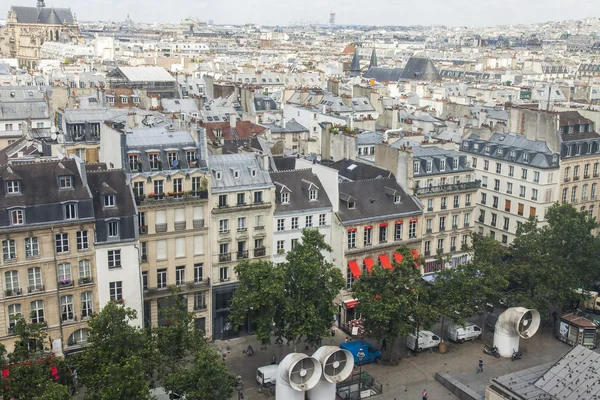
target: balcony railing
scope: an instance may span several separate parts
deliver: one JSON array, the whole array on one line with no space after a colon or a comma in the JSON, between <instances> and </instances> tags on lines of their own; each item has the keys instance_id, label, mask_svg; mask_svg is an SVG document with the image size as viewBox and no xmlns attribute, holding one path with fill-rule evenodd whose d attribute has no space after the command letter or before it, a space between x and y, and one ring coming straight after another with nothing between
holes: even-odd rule
<instances>
[{"instance_id":1,"label":"balcony railing","mask_svg":"<svg viewBox=\"0 0 600 400\"><path fill-rule=\"evenodd\" d=\"M227 262L231 261L231 253L221 253L223 254L219 254L219 262Z\"/></svg>"},{"instance_id":2,"label":"balcony railing","mask_svg":"<svg viewBox=\"0 0 600 400\"><path fill-rule=\"evenodd\" d=\"M203 199L208 199L208 191L190 191L186 192L180 193L175 193L171 195L168 195L164 193L157 194L141 195L135 197L136 205L144 205L151 204L157 202L176 202L188 200Z\"/></svg>"},{"instance_id":3,"label":"balcony railing","mask_svg":"<svg viewBox=\"0 0 600 400\"><path fill-rule=\"evenodd\" d=\"M205 224L205 223L204 219L194 219L193 222L193 228L196 229L204 228Z\"/></svg>"},{"instance_id":4,"label":"balcony railing","mask_svg":"<svg viewBox=\"0 0 600 400\"><path fill-rule=\"evenodd\" d=\"M570 181L570 177L564 177L564 182L569 182Z\"/></svg>"},{"instance_id":5,"label":"balcony railing","mask_svg":"<svg viewBox=\"0 0 600 400\"><path fill-rule=\"evenodd\" d=\"M254 249L254 257L261 257L266 255L266 248L262 247L264 248L260 248Z\"/></svg>"},{"instance_id":6,"label":"balcony railing","mask_svg":"<svg viewBox=\"0 0 600 400\"><path fill-rule=\"evenodd\" d=\"M33 286L29 286L28 289L28 293L44 292L44 285L35 285Z\"/></svg>"},{"instance_id":7,"label":"balcony railing","mask_svg":"<svg viewBox=\"0 0 600 400\"><path fill-rule=\"evenodd\" d=\"M62 280L58 282L59 287L62 288L72 287L74 285L74 281L69 279L65 279L67 280Z\"/></svg>"},{"instance_id":8,"label":"balcony railing","mask_svg":"<svg viewBox=\"0 0 600 400\"><path fill-rule=\"evenodd\" d=\"M454 230L458 229L458 225L452 225L452 229Z\"/></svg>"},{"instance_id":9,"label":"balcony railing","mask_svg":"<svg viewBox=\"0 0 600 400\"><path fill-rule=\"evenodd\" d=\"M428 207L427 210L428 212L432 212L433 211L433 207Z\"/></svg>"},{"instance_id":10,"label":"balcony railing","mask_svg":"<svg viewBox=\"0 0 600 400\"><path fill-rule=\"evenodd\" d=\"M242 251L238 251L237 254L237 258L238 260L243 259L247 259L248 257L248 250L244 250Z\"/></svg>"},{"instance_id":11,"label":"balcony railing","mask_svg":"<svg viewBox=\"0 0 600 400\"><path fill-rule=\"evenodd\" d=\"M497 222L493 221L491 222L491 226L495 227L497 224Z\"/></svg>"},{"instance_id":12,"label":"balcony railing","mask_svg":"<svg viewBox=\"0 0 600 400\"><path fill-rule=\"evenodd\" d=\"M573 180L579 180L580 178L580 176L575 176L574 175Z\"/></svg>"},{"instance_id":13,"label":"balcony railing","mask_svg":"<svg viewBox=\"0 0 600 400\"><path fill-rule=\"evenodd\" d=\"M442 206L441 204L441 209L443 210L447 209L447 205L443 204Z\"/></svg>"},{"instance_id":14,"label":"balcony railing","mask_svg":"<svg viewBox=\"0 0 600 400\"><path fill-rule=\"evenodd\" d=\"M432 233L432 228L427 228L426 231L427 234Z\"/></svg>"},{"instance_id":15,"label":"balcony railing","mask_svg":"<svg viewBox=\"0 0 600 400\"><path fill-rule=\"evenodd\" d=\"M432 251L427 251L427 250L423 253L425 253L425 256L430 256L431 252Z\"/></svg>"},{"instance_id":16,"label":"balcony railing","mask_svg":"<svg viewBox=\"0 0 600 400\"><path fill-rule=\"evenodd\" d=\"M450 250L451 252L455 252L456 250L456 246L451 246Z\"/></svg>"},{"instance_id":17,"label":"balcony railing","mask_svg":"<svg viewBox=\"0 0 600 400\"><path fill-rule=\"evenodd\" d=\"M258 225L260 226L256 226L255 225L254 230L264 230L265 226L264 228L264 225Z\"/></svg>"},{"instance_id":18,"label":"balcony railing","mask_svg":"<svg viewBox=\"0 0 600 400\"><path fill-rule=\"evenodd\" d=\"M439 229L440 233L441 232L445 231L445 224L444 226L440 226Z\"/></svg>"},{"instance_id":19,"label":"balcony railing","mask_svg":"<svg viewBox=\"0 0 600 400\"><path fill-rule=\"evenodd\" d=\"M167 230L167 223L158 223L156 224L155 225L155 231L158 233L166 232Z\"/></svg>"},{"instance_id":20,"label":"balcony railing","mask_svg":"<svg viewBox=\"0 0 600 400\"><path fill-rule=\"evenodd\" d=\"M465 229L466 228L470 226L470 223L469 222L465 222L464 225Z\"/></svg>"},{"instance_id":21,"label":"balcony railing","mask_svg":"<svg viewBox=\"0 0 600 400\"><path fill-rule=\"evenodd\" d=\"M177 231L185 230L186 228L186 221L179 221L174 223L174 229Z\"/></svg>"},{"instance_id":22,"label":"balcony railing","mask_svg":"<svg viewBox=\"0 0 600 400\"><path fill-rule=\"evenodd\" d=\"M423 187L419 187L415 188L415 195L422 195L440 193L458 191L474 189L478 189L481 185L481 180L475 180L475 181L459 183L454 183L436 186Z\"/></svg>"},{"instance_id":23,"label":"balcony railing","mask_svg":"<svg viewBox=\"0 0 600 400\"><path fill-rule=\"evenodd\" d=\"M465 203L466 208L467 207L470 207L471 206L471 202L469 201Z\"/></svg>"},{"instance_id":24,"label":"balcony railing","mask_svg":"<svg viewBox=\"0 0 600 400\"><path fill-rule=\"evenodd\" d=\"M480 223L484 223L484 217L479 217L478 220Z\"/></svg>"},{"instance_id":25,"label":"balcony railing","mask_svg":"<svg viewBox=\"0 0 600 400\"><path fill-rule=\"evenodd\" d=\"M79 285L92 284L93 282L93 277L84 277L79 279Z\"/></svg>"},{"instance_id":26,"label":"balcony railing","mask_svg":"<svg viewBox=\"0 0 600 400\"><path fill-rule=\"evenodd\" d=\"M21 288L16 288L12 289L9 289L5 290L5 297L8 297L19 296L23 294Z\"/></svg>"}]
</instances>

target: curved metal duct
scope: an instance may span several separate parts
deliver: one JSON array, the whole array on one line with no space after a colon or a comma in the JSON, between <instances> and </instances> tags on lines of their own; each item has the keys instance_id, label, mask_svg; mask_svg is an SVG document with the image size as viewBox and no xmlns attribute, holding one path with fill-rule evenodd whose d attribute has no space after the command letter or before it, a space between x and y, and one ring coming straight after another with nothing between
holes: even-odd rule
<instances>
[{"instance_id":1,"label":"curved metal duct","mask_svg":"<svg viewBox=\"0 0 600 400\"><path fill-rule=\"evenodd\" d=\"M535 310L522 307L512 307L503 312L499 317L495 325L494 340L494 344L498 349L501 356L506 358L512 357L513 351L519 351L519 342L520 338L528 339L536 333L540 325L540 314Z\"/></svg>"},{"instance_id":2,"label":"curved metal duct","mask_svg":"<svg viewBox=\"0 0 600 400\"><path fill-rule=\"evenodd\" d=\"M313 388L318 382L322 374L322 368L320 363L315 359L305 354L297 353L291 353L284 358L278 366L276 382L276 397L280 399L291 400L304 400L306 391Z\"/></svg>"},{"instance_id":3,"label":"curved metal duct","mask_svg":"<svg viewBox=\"0 0 600 400\"><path fill-rule=\"evenodd\" d=\"M354 359L352 355L349 351L340 348L336 346L322 346L314 353L312 357L320 362L323 369L323 374L315 387L309 390L308 395L311 400L332 400L336 398L336 384L343 381L352 373L354 366Z\"/></svg>"}]
</instances>

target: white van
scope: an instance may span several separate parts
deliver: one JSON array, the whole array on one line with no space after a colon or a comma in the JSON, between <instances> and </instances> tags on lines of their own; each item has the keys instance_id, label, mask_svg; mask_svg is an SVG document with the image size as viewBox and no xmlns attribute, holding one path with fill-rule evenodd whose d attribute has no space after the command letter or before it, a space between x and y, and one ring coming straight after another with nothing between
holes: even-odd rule
<instances>
[{"instance_id":1,"label":"white van","mask_svg":"<svg viewBox=\"0 0 600 400\"><path fill-rule=\"evenodd\" d=\"M406 346L413 351L420 352L424 349L433 348L438 346L442 342L441 338L430 331L419 331L418 334L418 346L416 345L417 341L417 337L414 333L407 336L406 341Z\"/></svg>"},{"instance_id":2,"label":"white van","mask_svg":"<svg viewBox=\"0 0 600 400\"><path fill-rule=\"evenodd\" d=\"M276 384L276 378L278 366L277 364L273 364L268 366L258 367L256 374L256 379L259 384L264 387L268 388Z\"/></svg>"},{"instance_id":3,"label":"white van","mask_svg":"<svg viewBox=\"0 0 600 400\"><path fill-rule=\"evenodd\" d=\"M473 340L481 337L481 328L476 325L472 323L468 322L464 326L460 325L450 325L448 328L448 338L453 341L460 343L463 343L467 340Z\"/></svg>"}]
</instances>

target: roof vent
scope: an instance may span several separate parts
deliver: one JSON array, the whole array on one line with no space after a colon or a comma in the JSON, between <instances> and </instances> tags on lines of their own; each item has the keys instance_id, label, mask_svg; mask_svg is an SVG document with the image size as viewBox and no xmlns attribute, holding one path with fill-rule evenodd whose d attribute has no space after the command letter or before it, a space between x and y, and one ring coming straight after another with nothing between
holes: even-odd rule
<instances>
[{"instance_id":1,"label":"roof vent","mask_svg":"<svg viewBox=\"0 0 600 400\"><path fill-rule=\"evenodd\" d=\"M347 170L349 170L351 171L357 168L357 165L355 164L353 164L349 166L348 165Z\"/></svg>"},{"instance_id":2,"label":"roof vent","mask_svg":"<svg viewBox=\"0 0 600 400\"><path fill-rule=\"evenodd\" d=\"M371 204L375 203L375 199L374 198L370 198L370 202Z\"/></svg>"}]
</instances>

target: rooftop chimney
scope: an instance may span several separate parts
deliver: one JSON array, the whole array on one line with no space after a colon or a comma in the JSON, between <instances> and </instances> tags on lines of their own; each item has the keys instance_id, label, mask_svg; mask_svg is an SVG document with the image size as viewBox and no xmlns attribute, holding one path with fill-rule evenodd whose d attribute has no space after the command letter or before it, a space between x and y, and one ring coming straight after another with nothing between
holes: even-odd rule
<instances>
[{"instance_id":1,"label":"rooftop chimney","mask_svg":"<svg viewBox=\"0 0 600 400\"><path fill-rule=\"evenodd\" d=\"M37 3L37 7L39 8L43 8L45 7L45 3L44 0L38 0Z\"/></svg>"}]
</instances>

